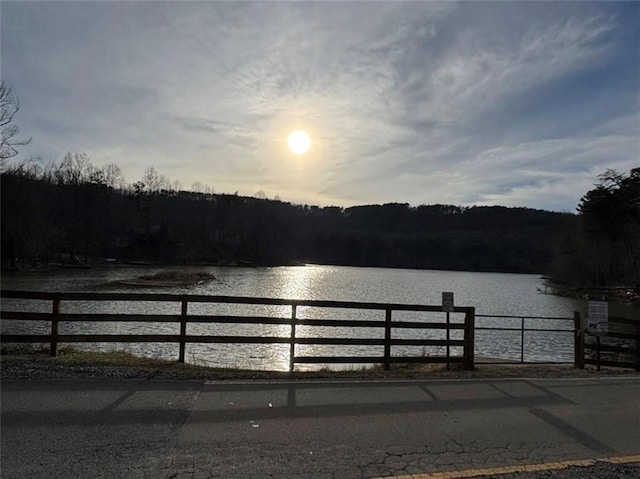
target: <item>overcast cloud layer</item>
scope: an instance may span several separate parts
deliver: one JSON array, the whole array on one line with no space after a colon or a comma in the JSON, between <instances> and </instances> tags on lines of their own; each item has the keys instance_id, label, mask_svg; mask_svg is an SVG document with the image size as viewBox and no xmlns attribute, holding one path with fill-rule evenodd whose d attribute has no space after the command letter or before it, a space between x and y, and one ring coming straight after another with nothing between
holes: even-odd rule
<instances>
[{"instance_id":1,"label":"overcast cloud layer","mask_svg":"<svg viewBox=\"0 0 640 479\"><path fill-rule=\"evenodd\" d=\"M570 211L607 167L626 172L640 164L640 2L565 3L303 2L1 2L1 75L22 101L18 121L23 133L34 140L21 150L21 159L37 155L46 160L60 160L67 151L87 152L95 164L118 163L129 182L137 181L149 166L188 187L197 181L211 185L218 191L253 195L258 189L296 203L347 205L392 202L503 205ZM293 128L305 128L314 143L309 154L297 158L286 149L286 137Z\"/></svg>"}]
</instances>

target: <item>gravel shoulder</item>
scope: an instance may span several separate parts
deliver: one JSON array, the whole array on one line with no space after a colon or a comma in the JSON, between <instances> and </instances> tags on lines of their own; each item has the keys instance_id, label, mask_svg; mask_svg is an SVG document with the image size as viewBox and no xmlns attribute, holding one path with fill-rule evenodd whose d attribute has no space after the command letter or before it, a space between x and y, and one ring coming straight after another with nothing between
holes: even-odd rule
<instances>
[{"instance_id":1,"label":"gravel shoulder","mask_svg":"<svg viewBox=\"0 0 640 479\"><path fill-rule=\"evenodd\" d=\"M547 470L543 470L531 472L522 472L493 475L475 476L487 479L539 479L543 478L548 479L635 479L640 477L640 463L615 464L610 462L599 462L594 465L585 467L572 466L565 469Z\"/></svg>"}]
</instances>

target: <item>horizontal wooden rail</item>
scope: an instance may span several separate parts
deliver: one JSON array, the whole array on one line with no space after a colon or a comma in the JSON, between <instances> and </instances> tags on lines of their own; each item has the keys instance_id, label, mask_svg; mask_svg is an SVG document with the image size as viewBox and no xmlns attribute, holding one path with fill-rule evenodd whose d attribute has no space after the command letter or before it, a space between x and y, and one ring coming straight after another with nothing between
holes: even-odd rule
<instances>
[{"instance_id":1,"label":"horizontal wooden rail","mask_svg":"<svg viewBox=\"0 0 640 479\"><path fill-rule=\"evenodd\" d=\"M598 331L584 330L583 335L583 345L584 363L595 365L599 371L602 366L634 369L640 372L640 319L633 319L608 316L608 331Z\"/></svg>"},{"instance_id":2,"label":"horizontal wooden rail","mask_svg":"<svg viewBox=\"0 0 640 479\"><path fill-rule=\"evenodd\" d=\"M233 296L225 296L189 295L141 293L83 293L61 292L43 292L8 290L0 290L0 297L5 298L43 300L86 301L99 301L103 302L126 301L173 302L179 302L186 300L190 303L215 303L288 306L292 305L325 308L352 309L383 310L427 312L443 312L442 306L411 304L316 300L305 300ZM466 307L455 307L452 312L464 313L470 308Z\"/></svg>"},{"instance_id":3,"label":"horizontal wooden rail","mask_svg":"<svg viewBox=\"0 0 640 479\"><path fill-rule=\"evenodd\" d=\"M605 344L600 343L599 347L596 343L585 343L585 350L594 351L598 351L598 347L601 352L606 352L627 353L631 354L635 353L635 348L630 346L625 346Z\"/></svg>"},{"instance_id":4,"label":"horizontal wooden rail","mask_svg":"<svg viewBox=\"0 0 640 479\"><path fill-rule=\"evenodd\" d=\"M51 343L51 355L56 356L58 343L179 343L179 361L184 362L186 343L248 344L290 344L290 370L297 363L347 363L383 363L387 369L391 363L414 362L461 363L467 368L473 368L473 335L475 309L468 307L454 307L453 313L464 314L464 322L451 322L447 313L447 322L421 321L392 321L392 313L402 311L444 313L442 306L382 303L220 296L130 293L91 293L45 292L0 290L0 298L53 302L52 312L11 311L4 303L0 315L3 320L28 321L46 321L51 323L51 334L1 334L1 341L8 343ZM179 325L180 334L60 334L60 323L119 323L173 323ZM72 303L75 309L81 310L84 302L110 303L120 301L129 302L176 303L181 305L181 314L143 314L78 312L66 313L61 310L61 303ZM236 305L283 306L291 308L291 317L188 314L190 303L212 303ZM201 334L187 334L187 325L200 324L251 325L281 325L291 327L288 337L272 336ZM295 353L296 345L360 346L383 347L383 356L300 356ZM302 306L312 308L362 310L384 312L384 319L328 319L298 318L297 308ZM370 328L384 332L384 337L375 338L347 337L317 337L309 334L316 328ZM446 348L447 356L391 356L392 346L416 347L414 346ZM397 330L440 330L447 333L447 339L393 337L392 331ZM464 339L449 339L449 330L460 330ZM462 347L463 355L450 356L450 347Z\"/></svg>"},{"instance_id":5,"label":"horizontal wooden rail","mask_svg":"<svg viewBox=\"0 0 640 479\"><path fill-rule=\"evenodd\" d=\"M84 314L78 313L61 313L57 316L59 321L76 322L165 322L172 323L179 322L182 316L177 314L173 315L127 314L99 313ZM246 316L195 315L188 315L189 323L213 323L291 325L295 322L290 318L274 317ZM384 327L386 321L325 319L296 319L295 323L299 326L375 328ZM393 327L397 329L439 329L464 330L464 323L430 323L399 321L393 321ZM53 317L52 313L21 312L1 310L0 315L5 320L12 319L24 321L50 321ZM490 328L475 328L479 329L492 329Z\"/></svg>"},{"instance_id":6,"label":"horizontal wooden rail","mask_svg":"<svg viewBox=\"0 0 640 479\"><path fill-rule=\"evenodd\" d=\"M640 339L640 334L629 333L609 331L605 333L598 333L586 331L585 334L586 337L598 337L596 336L604 337L624 339L629 339L636 340Z\"/></svg>"},{"instance_id":7,"label":"horizontal wooden rail","mask_svg":"<svg viewBox=\"0 0 640 479\"><path fill-rule=\"evenodd\" d=\"M623 317L610 316L608 319L610 323L616 323L629 325L636 326L640 323L640 318L638 319L622 318Z\"/></svg>"},{"instance_id":8,"label":"horizontal wooden rail","mask_svg":"<svg viewBox=\"0 0 640 479\"><path fill-rule=\"evenodd\" d=\"M392 326L395 328L424 329L439 329L464 330L466 324L462 323L420 323L418 322L394 321Z\"/></svg>"},{"instance_id":9,"label":"horizontal wooden rail","mask_svg":"<svg viewBox=\"0 0 640 479\"><path fill-rule=\"evenodd\" d=\"M295 356L295 363L322 364L346 364L369 363L382 363L386 360L384 356ZM389 357L389 361L396 364L433 363L447 363L447 357L413 356ZM449 363L464 363L464 357L453 356L449 358Z\"/></svg>"}]
</instances>

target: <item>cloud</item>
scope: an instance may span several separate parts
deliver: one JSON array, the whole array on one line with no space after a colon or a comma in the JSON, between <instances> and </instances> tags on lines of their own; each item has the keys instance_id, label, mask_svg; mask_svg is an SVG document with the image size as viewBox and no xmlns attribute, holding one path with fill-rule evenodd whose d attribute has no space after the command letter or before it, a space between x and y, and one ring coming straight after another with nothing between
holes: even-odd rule
<instances>
[{"instance_id":1,"label":"cloud","mask_svg":"<svg viewBox=\"0 0 640 479\"><path fill-rule=\"evenodd\" d=\"M293 202L349 205L379 202L508 204L571 210L599 172L612 166L626 171L637 162L640 58L640 36L632 19L640 13L638 4L394 2L53 2L47 3L2 3L2 74L21 98L20 127L34 142L21 153L59 160L66 151L86 151L96 163L118 162L130 182L136 180L149 165L186 185L205 179L218 190L251 194L262 188ZM307 128L313 139L313 150L303 158L295 158L286 150L286 135L294 128Z\"/></svg>"}]
</instances>

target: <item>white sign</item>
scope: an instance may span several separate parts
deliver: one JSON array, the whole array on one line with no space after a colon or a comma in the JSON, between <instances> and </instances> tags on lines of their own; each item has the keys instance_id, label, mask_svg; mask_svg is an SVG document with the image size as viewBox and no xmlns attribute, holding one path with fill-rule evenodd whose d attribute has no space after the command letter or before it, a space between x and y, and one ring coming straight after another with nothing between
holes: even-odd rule
<instances>
[{"instance_id":1,"label":"white sign","mask_svg":"<svg viewBox=\"0 0 640 479\"><path fill-rule=\"evenodd\" d=\"M608 331L608 303L605 301L588 301L588 328L590 331L594 331L598 333L604 333Z\"/></svg>"},{"instance_id":2,"label":"white sign","mask_svg":"<svg viewBox=\"0 0 640 479\"><path fill-rule=\"evenodd\" d=\"M443 311L448 312L453 312L454 306L454 293L452 292L442 292L442 305Z\"/></svg>"}]
</instances>

